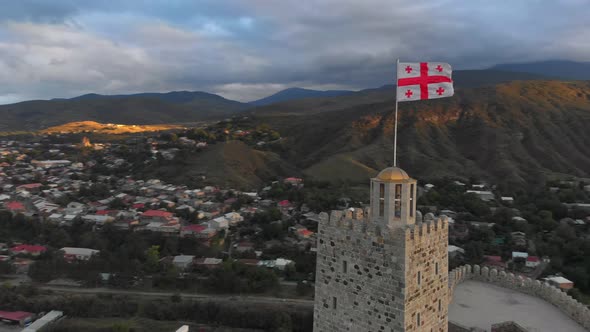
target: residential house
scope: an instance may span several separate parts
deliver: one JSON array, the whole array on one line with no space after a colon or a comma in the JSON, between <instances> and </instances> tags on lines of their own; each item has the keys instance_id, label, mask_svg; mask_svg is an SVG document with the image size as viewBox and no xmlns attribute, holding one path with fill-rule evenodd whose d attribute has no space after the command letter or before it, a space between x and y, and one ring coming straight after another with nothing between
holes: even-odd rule
<instances>
[{"instance_id":1,"label":"residential house","mask_svg":"<svg viewBox=\"0 0 590 332\"><path fill-rule=\"evenodd\" d=\"M211 269L219 267L222 263L223 261L222 259L214 258L199 258L201 259L196 259L194 265L199 266Z\"/></svg>"},{"instance_id":2,"label":"residential house","mask_svg":"<svg viewBox=\"0 0 590 332\"><path fill-rule=\"evenodd\" d=\"M38 256L47 250L46 246L21 244L13 247L10 250L11 253L15 255L20 254L25 254L34 256Z\"/></svg>"},{"instance_id":3,"label":"residential house","mask_svg":"<svg viewBox=\"0 0 590 332\"><path fill-rule=\"evenodd\" d=\"M471 190L467 190L466 193L468 194L470 193L475 195L482 200L487 202L495 199L495 195L490 191Z\"/></svg>"},{"instance_id":4,"label":"residential house","mask_svg":"<svg viewBox=\"0 0 590 332\"><path fill-rule=\"evenodd\" d=\"M228 229L229 227L229 221L224 217L218 217L208 222L209 228L216 229L214 230Z\"/></svg>"},{"instance_id":5,"label":"residential house","mask_svg":"<svg viewBox=\"0 0 590 332\"><path fill-rule=\"evenodd\" d=\"M285 181L282 181L286 184L289 184L295 186L301 186L303 183L303 179L301 178L293 177L289 177L283 180Z\"/></svg>"},{"instance_id":6,"label":"residential house","mask_svg":"<svg viewBox=\"0 0 590 332\"><path fill-rule=\"evenodd\" d=\"M177 255L179 256L175 256L171 263L180 270L184 271L188 270L192 266L194 262L195 256L189 255Z\"/></svg>"},{"instance_id":7,"label":"residential house","mask_svg":"<svg viewBox=\"0 0 590 332\"><path fill-rule=\"evenodd\" d=\"M550 284L563 290L568 290L573 288L575 284L571 281L561 276L550 276L543 279L548 282Z\"/></svg>"},{"instance_id":8,"label":"residential house","mask_svg":"<svg viewBox=\"0 0 590 332\"><path fill-rule=\"evenodd\" d=\"M541 261L539 257L535 256L528 256L526 259L526 261L525 266L531 268L535 268L541 264Z\"/></svg>"},{"instance_id":9,"label":"residential house","mask_svg":"<svg viewBox=\"0 0 590 332\"><path fill-rule=\"evenodd\" d=\"M460 258L464 256L465 252L465 250L457 246L451 245L449 245L448 248L448 254L449 258Z\"/></svg>"},{"instance_id":10,"label":"residential house","mask_svg":"<svg viewBox=\"0 0 590 332\"><path fill-rule=\"evenodd\" d=\"M484 265L485 265L502 268L503 269L505 269L507 265L506 263L502 261L502 257L500 256L493 256L485 255L484 258Z\"/></svg>"},{"instance_id":11,"label":"residential house","mask_svg":"<svg viewBox=\"0 0 590 332\"><path fill-rule=\"evenodd\" d=\"M89 260L93 255L97 255L101 252L98 250L86 248L66 247L59 249L64 252L64 257L67 261L80 260Z\"/></svg>"},{"instance_id":12,"label":"residential house","mask_svg":"<svg viewBox=\"0 0 590 332\"><path fill-rule=\"evenodd\" d=\"M513 260L518 259L522 259L524 262L529 257L528 253L524 252L518 252L514 251L516 252L512 252L512 258Z\"/></svg>"},{"instance_id":13,"label":"residential house","mask_svg":"<svg viewBox=\"0 0 590 332\"><path fill-rule=\"evenodd\" d=\"M229 212L224 215L224 218L228 220L230 225L235 225L238 223L242 222L244 219L239 213L235 212Z\"/></svg>"},{"instance_id":14,"label":"residential house","mask_svg":"<svg viewBox=\"0 0 590 332\"><path fill-rule=\"evenodd\" d=\"M33 321L34 315L33 313L20 311L0 311L0 321L6 322L14 324L18 324L20 326L25 326L29 324Z\"/></svg>"},{"instance_id":15,"label":"residential house","mask_svg":"<svg viewBox=\"0 0 590 332\"><path fill-rule=\"evenodd\" d=\"M217 234L217 230L210 228L205 224L194 224L185 226L181 227L180 236L183 237L194 237L198 239L209 239Z\"/></svg>"},{"instance_id":16,"label":"residential house","mask_svg":"<svg viewBox=\"0 0 590 332\"><path fill-rule=\"evenodd\" d=\"M234 248L237 252L241 253L249 251L254 251L255 247L254 243L248 242L239 242L241 243L234 244Z\"/></svg>"},{"instance_id":17,"label":"residential house","mask_svg":"<svg viewBox=\"0 0 590 332\"><path fill-rule=\"evenodd\" d=\"M501 201L508 204L512 204L514 202L514 198L513 197L505 196L501 196Z\"/></svg>"},{"instance_id":18,"label":"residential house","mask_svg":"<svg viewBox=\"0 0 590 332\"><path fill-rule=\"evenodd\" d=\"M6 209L13 213L14 214L23 213L27 210L26 209L23 203L16 201L10 201L5 204Z\"/></svg>"},{"instance_id":19,"label":"residential house","mask_svg":"<svg viewBox=\"0 0 590 332\"><path fill-rule=\"evenodd\" d=\"M146 210L140 217L140 221L148 223L152 222L167 223L173 217L173 213L167 211L159 210Z\"/></svg>"}]
</instances>

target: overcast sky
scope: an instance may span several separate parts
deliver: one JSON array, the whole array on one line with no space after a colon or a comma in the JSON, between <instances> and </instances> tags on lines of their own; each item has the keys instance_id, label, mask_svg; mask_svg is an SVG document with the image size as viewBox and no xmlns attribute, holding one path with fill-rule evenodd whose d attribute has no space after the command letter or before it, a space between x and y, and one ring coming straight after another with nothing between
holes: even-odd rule
<instances>
[{"instance_id":1,"label":"overcast sky","mask_svg":"<svg viewBox=\"0 0 590 332\"><path fill-rule=\"evenodd\" d=\"M433 60L450 62L456 69L485 68L497 63L534 61L551 59L590 60L590 0L472 0L466 1L454 0L211 0L91 0L19 0L3 1L0 10L0 104L32 99L71 97L90 92L109 94L181 90L201 90L219 94L230 99L250 101L293 86L321 89L360 89L393 83L396 57L408 61Z\"/></svg>"}]
</instances>

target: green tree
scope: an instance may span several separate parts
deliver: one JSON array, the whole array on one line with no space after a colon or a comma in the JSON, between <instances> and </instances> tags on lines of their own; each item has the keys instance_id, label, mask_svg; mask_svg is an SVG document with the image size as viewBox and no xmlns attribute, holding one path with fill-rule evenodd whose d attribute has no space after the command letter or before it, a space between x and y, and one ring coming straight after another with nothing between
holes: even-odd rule
<instances>
[{"instance_id":1,"label":"green tree","mask_svg":"<svg viewBox=\"0 0 590 332\"><path fill-rule=\"evenodd\" d=\"M160 247L157 245L152 245L146 252L146 258L144 266L146 272L150 273L154 273L158 271L159 269L159 251Z\"/></svg>"}]
</instances>

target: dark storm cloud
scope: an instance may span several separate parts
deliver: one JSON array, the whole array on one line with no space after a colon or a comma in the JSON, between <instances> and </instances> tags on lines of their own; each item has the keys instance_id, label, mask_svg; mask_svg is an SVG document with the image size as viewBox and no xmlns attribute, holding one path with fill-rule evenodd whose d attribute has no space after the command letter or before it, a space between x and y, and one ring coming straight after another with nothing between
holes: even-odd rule
<instances>
[{"instance_id":1,"label":"dark storm cloud","mask_svg":"<svg viewBox=\"0 0 590 332\"><path fill-rule=\"evenodd\" d=\"M590 28L586 23L590 5L589 0L471 1L433 0L429 1L355 0L301 0L161 1L35 1L8 1L0 12L0 102L25 99L70 96L87 92L114 93L184 89L213 91L231 98L254 99L289 86L302 86L314 88L366 88L393 82L395 59L449 61L456 68L483 68L497 63L554 59L590 60Z\"/></svg>"}]
</instances>

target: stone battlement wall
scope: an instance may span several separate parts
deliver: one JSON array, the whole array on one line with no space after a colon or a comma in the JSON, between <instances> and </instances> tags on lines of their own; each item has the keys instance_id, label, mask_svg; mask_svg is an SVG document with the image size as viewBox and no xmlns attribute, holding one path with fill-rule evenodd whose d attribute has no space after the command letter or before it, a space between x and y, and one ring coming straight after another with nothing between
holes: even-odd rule
<instances>
[{"instance_id":1,"label":"stone battlement wall","mask_svg":"<svg viewBox=\"0 0 590 332\"><path fill-rule=\"evenodd\" d=\"M379 236L384 236L388 233L393 237L399 238L401 235L405 235L406 240L414 241L419 243L431 237L435 233L448 233L448 220L446 216L442 216L438 218L427 219L423 221L417 221L416 224L402 225L390 229L379 224L370 221L368 208L364 209L356 208L358 209L334 210L329 214L323 213L319 214L320 223L324 229L331 227L354 232L360 234L369 234Z\"/></svg>"},{"instance_id":2,"label":"stone battlement wall","mask_svg":"<svg viewBox=\"0 0 590 332\"><path fill-rule=\"evenodd\" d=\"M541 298L557 307L585 328L590 330L590 309L561 290L547 283L516 275L495 269L486 267L464 265L449 272L448 285L449 283L449 304L452 300L456 286L465 280L470 279L494 284L503 287Z\"/></svg>"}]
</instances>

